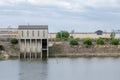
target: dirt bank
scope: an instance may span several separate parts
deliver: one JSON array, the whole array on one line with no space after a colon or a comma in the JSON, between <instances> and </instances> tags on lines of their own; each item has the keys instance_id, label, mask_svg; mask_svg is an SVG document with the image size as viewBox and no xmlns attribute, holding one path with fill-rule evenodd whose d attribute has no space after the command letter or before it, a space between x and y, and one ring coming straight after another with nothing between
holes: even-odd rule
<instances>
[{"instance_id":1,"label":"dirt bank","mask_svg":"<svg viewBox=\"0 0 120 80\"><path fill-rule=\"evenodd\" d=\"M58 57L56 56L61 57L120 57L120 45L113 45L109 44L101 45L96 45L94 42L93 45L91 47L87 48L86 47L82 42L79 42L79 45L75 46L70 46L68 42L53 42L53 44L52 42L53 46L49 47L49 56L52 57ZM19 55L19 50L20 52L19 47L19 45L13 45L8 42L0 42L0 45L3 45L4 49L5 50L0 50L0 59L3 58L7 58L5 57L10 58L12 57L12 58L20 56Z\"/></svg>"},{"instance_id":2,"label":"dirt bank","mask_svg":"<svg viewBox=\"0 0 120 80\"><path fill-rule=\"evenodd\" d=\"M72 57L77 56L75 57L80 56L117 56L115 57L120 56L120 45L110 45L112 44L98 45L94 44L88 48L86 48L86 47L83 43L79 43L79 45L77 46L70 46L68 42L56 42L52 44L54 45L53 46L49 48L50 57L51 56L74 56Z\"/></svg>"},{"instance_id":3,"label":"dirt bank","mask_svg":"<svg viewBox=\"0 0 120 80\"><path fill-rule=\"evenodd\" d=\"M0 59L7 59L13 57L11 58L18 57L19 53L19 45L17 44L18 45L14 45L8 42L4 41L0 41L0 45L2 45L4 49L2 50L0 50Z\"/></svg>"}]
</instances>

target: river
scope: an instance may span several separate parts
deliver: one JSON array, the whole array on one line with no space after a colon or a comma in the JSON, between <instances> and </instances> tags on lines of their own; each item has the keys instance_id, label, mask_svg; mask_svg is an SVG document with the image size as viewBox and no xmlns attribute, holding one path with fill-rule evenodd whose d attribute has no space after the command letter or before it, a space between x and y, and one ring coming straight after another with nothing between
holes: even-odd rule
<instances>
[{"instance_id":1,"label":"river","mask_svg":"<svg viewBox=\"0 0 120 80\"><path fill-rule=\"evenodd\" d=\"M120 58L49 58L46 60L18 60L20 59L14 60L10 60L0 61L0 80L120 80Z\"/></svg>"}]
</instances>

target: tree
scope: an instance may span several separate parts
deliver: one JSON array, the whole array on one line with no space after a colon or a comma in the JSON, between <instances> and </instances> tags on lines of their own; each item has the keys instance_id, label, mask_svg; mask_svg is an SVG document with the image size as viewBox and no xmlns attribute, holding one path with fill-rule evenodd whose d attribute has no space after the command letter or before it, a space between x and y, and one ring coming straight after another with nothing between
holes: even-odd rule
<instances>
[{"instance_id":1,"label":"tree","mask_svg":"<svg viewBox=\"0 0 120 80\"><path fill-rule=\"evenodd\" d=\"M103 45L104 43L104 39L102 38L98 38L96 42L98 44Z\"/></svg>"},{"instance_id":2,"label":"tree","mask_svg":"<svg viewBox=\"0 0 120 80\"><path fill-rule=\"evenodd\" d=\"M68 40L68 39L70 35L71 34L67 31L61 31L56 34L56 38L59 39Z\"/></svg>"},{"instance_id":3,"label":"tree","mask_svg":"<svg viewBox=\"0 0 120 80\"><path fill-rule=\"evenodd\" d=\"M12 38L10 41L11 44L18 44L18 40L16 38Z\"/></svg>"},{"instance_id":4,"label":"tree","mask_svg":"<svg viewBox=\"0 0 120 80\"><path fill-rule=\"evenodd\" d=\"M76 39L71 39L69 42L70 45L78 45L78 40Z\"/></svg>"},{"instance_id":5,"label":"tree","mask_svg":"<svg viewBox=\"0 0 120 80\"><path fill-rule=\"evenodd\" d=\"M119 40L118 40L114 38L111 39L111 44L114 45L118 45L119 44Z\"/></svg>"},{"instance_id":6,"label":"tree","mask_svg":"<svg viewBox=\"0 0 120 80\"><path fill-rule=\"evenodd\" d=\"M85 38L84 40L84 44L87 45L92 45L92 39L90 38Z\"/></svg>"}]
</instances>

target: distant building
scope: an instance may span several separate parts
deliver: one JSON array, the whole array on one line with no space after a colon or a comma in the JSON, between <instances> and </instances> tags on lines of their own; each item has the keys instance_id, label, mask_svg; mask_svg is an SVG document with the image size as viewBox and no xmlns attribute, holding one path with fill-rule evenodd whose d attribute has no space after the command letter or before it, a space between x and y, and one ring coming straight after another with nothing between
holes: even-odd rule
<instances>
[{"instance_id":1,"label":"distant building","mask_svg":"<svg viewBox=\"0 0 120 80\"><path fill-rule=\"evenodd\" d=\"M116 39L120 39L120 30L113 30L112 35L113 33Z\"/></svg>"},{"instance_id":2,"label":"distant building","mask_svg":"<svg viewBox=\"0 0 120 80\"><path fill-rule=\"evenodd\" d=\"M120 33L115 33L115 38L120 39Z\"/></svg>"},{"instance_id":3,"label":"distant building","mask_svg":"<svg viewBox=\"0 0 120 80\"><path fill-rule=\"evenodd\" d=\"M5 40L13 38L18 38L18 28L0 28L0 40Z\"/></svg>"},{"instance_id":4,"label":"distant building","mask_svg":"<svg viewBox=\"0 0 120 80\"><path fill-rule=\"evenodd\" d=\"M19 36L20 50L20 57L23 58L38 58L47 57L48 55L48 26L46 25L20 25L18 29L19 31Z\"/></svg>"},{"instance_id":5,"label":"distant building","mask_svg":"<svg viewBox=\"0 0 120 80\"><path fill-rule=\"evenodd\" d=\"M95 32L97 35L102 35L103 33L103 31L101 30L99 30Z\"/></svg>"}]
</instances>

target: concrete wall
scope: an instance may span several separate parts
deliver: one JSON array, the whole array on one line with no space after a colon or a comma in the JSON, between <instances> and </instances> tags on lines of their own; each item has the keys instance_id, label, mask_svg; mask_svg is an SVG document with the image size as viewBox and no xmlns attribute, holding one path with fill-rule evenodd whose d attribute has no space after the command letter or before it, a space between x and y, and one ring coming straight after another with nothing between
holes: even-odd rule
<instances>
[{"instance_id":1,"label":"concrete wall","mask_svg":"<svg viewBox=\"0 0 120 80\"><path fill-rule=\"evenodd\" d=\"M120 39L120 33L116 33L115 36L115 38Z\"/></svg>"},{"instance_id":2,"label":"concrete wall","mask_svg":"<svg viewBox=\"0 0 120 80\"><path fill-rule=\"evenodd\" d=\"M22 39L47 39L48 37L48 30L42 29L44 30L19 30L19 38ZM44 34L43 35L43 33L44 33Z\"/></svg>"},{"instance_id":3,"label":"concrete wall","mask_svg":"<svg viewBox=\"0 0 120 80\"><path fill-rule=\"evenodd\" d=\"M89 38L93 38L93 39L101 37L106 38L110 38L110 34L112 33L103 33L102 35L98 35L95 33L75 33L73 34L69 34L71 35L75 38L82 38L80 39L91 37ZM56 38L56 33L49 33L48 37L49 39L53 39Z\"/></svg>"}]
</instances>

